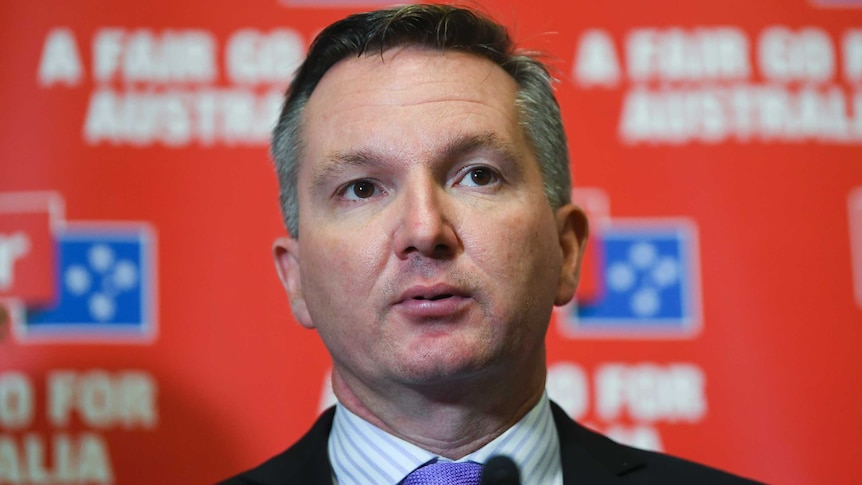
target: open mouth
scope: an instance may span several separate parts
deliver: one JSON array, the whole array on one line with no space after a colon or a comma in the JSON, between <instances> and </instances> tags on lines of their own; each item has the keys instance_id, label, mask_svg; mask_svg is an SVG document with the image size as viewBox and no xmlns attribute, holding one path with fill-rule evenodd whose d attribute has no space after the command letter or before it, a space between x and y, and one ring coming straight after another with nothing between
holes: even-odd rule
<instances>
[{"instance_id":1,"label":"open mouth","mask_svg":"<svg viewBox=\"0 0 862 485\"><path fill-rule=\"evenodd\" d=\"M407 290L398 297L395 303L399 311L409 318L424 322L426 321L451 320L461 315L469 308L471 297L468 292L448 284L437 284L435 285L417 285Z\"/></svg>"},{"instance_id":2,"label":"open mouth","mask_svg":"<svg viewBox=\"0 0 862 485\"><path fill-rule=\"evenodd\" d=\"M427 297L421 296L414 297L415 300L421 300L436 301L452 297L454 295L450 294L439 294L441 295L436 295L431 297Z\"/></svg>"},{"instance_id":3,"label":"open mouth","mask_svg":"<svg viewBox=\"0 0 862 485\"><path fill-rule=\"evenodd\" d=\"M431 285L416 285L406 290L395 299L394 303L411 305L418 305L436 303L435 309L439 305L451 302L458 302L469 298L468 292L451 285L442 283Z\"/></svg>"}]
</instances>

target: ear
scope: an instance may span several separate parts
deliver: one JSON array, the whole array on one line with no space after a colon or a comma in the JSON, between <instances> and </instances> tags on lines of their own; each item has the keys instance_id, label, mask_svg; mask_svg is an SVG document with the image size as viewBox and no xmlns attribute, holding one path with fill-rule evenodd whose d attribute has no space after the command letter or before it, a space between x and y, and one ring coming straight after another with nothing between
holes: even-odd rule
<instances>
[{"instance_id":1,"label":"ear","mask_svg":"<svg viewBox=\"0 0 862 485\"><path fill-rule=\"evenodd\" d=\"M307 308L302 291L300 258L299 253L299 242L296 238L282 237L275 240L273 247L273 255L277 273L288 295L293 313L297 321L304 327L312 329L314 325Z\"/></svg>"},{"instance_id":2,"label":"ear","mask_svg":"<svg viewBox=\"0 0 862 485\"><path fill-rule=\"evenodd\" d=\"M578 205L568 204L559 208L556 212L556 219L560 245L562 253L562 259L561 272L555 301L555 305L561 306L566 304L573 298L579 279L582 259L586 245L588 234L588 221L584 212Z\"/></svg>"}]
</instances>

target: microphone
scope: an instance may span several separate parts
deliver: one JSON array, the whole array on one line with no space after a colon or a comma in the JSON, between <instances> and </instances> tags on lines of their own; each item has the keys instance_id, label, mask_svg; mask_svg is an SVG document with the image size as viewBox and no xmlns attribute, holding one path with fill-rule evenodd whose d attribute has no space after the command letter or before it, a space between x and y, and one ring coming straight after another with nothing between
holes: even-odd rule
<instances>
[{"instance_id":1,"label":"microphone","mask_svg":"<svg viewBox=\"0 0 862 485\"><path fill-rule=\"evenodd\" d=\"M501 455L497 455L488 459L484 465L481 475L481 485L520 485L520 474L517 466L509 457Z\"/></svg>"}]
</instances>

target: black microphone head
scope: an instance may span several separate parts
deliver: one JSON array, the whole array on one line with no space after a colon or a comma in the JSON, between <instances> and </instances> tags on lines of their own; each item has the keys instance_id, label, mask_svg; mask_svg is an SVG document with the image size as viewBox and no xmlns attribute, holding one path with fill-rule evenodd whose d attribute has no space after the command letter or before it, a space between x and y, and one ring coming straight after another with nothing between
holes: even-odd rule
<instances>
[{"instance_id":1,"label":"black microphone head","mask_svg":"<svg viewBox=\"0 0 862 485\"><path fill-rule=\"evenodd\" d=\"M517 465L508 457L501 455L497 455L488 459L484 465L481 477L481 485L520 485L520 474Z\"/></svg>"}]
</instances>

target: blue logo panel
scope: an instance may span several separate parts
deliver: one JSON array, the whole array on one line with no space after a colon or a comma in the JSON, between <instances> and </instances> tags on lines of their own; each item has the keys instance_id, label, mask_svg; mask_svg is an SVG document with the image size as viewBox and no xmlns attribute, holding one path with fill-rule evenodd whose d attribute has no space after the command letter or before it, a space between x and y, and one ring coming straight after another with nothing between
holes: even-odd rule
<instances>
[{"instance_id":1,"label":"blue logo panel","mask_svg":"<svg viewBox=\"0 0 862 485\"><path fill-rule=\"evenodd\" d=\"M110 339L118 337L145 338L153 335L154 323L152 314L154 286L152 251L152 239L146 226L102 229L66 229L57 234L56 247L58 264L55 279L57 300L52 308L29 308L26 317L26 333L31 336L68 338L78 336L88 339L103 337Z\"/></svg>"},{"instance_id":2,"label":"blue logo panel","mask_svg":"<svg viewBox=\"0 0 862 485\"><path fill-rule=\"evenodd\" d=\"M700 321L698 263L696 259L696 233L690 224L681 222L677 224L611 224L600 233L601 251L604 257L601 270L605 293L596 301L571 305L566 312L567 330L579 334L602 334L638 337L647 334L665 336L690 334Z\"/></svg>"}]
</instances>

